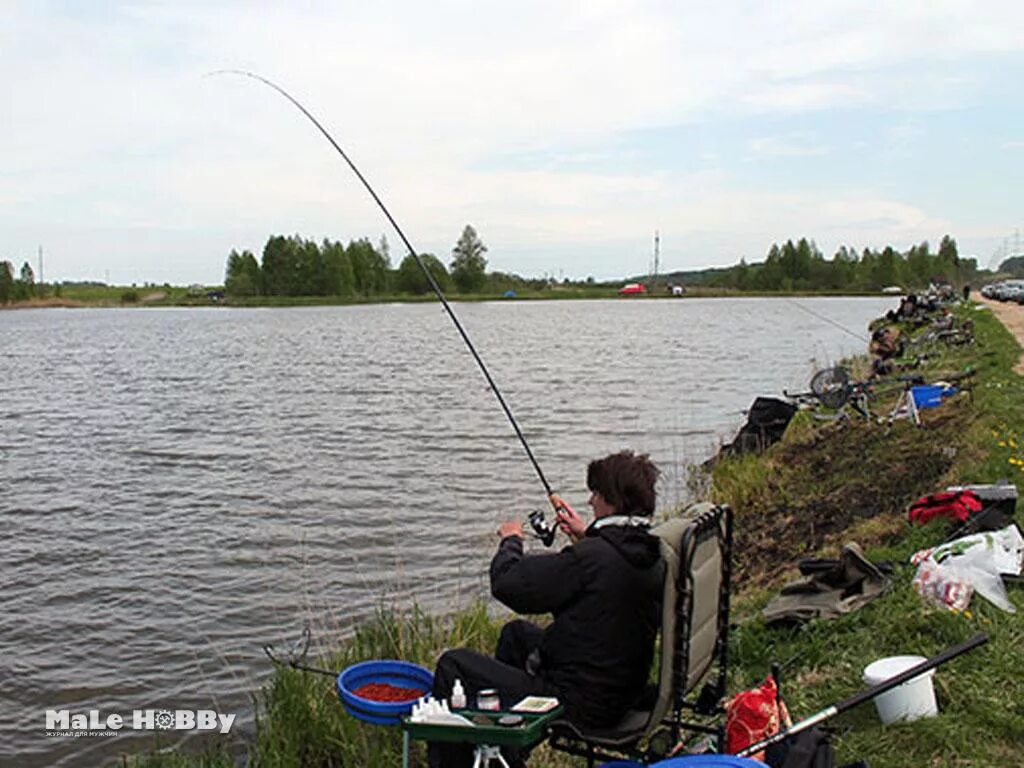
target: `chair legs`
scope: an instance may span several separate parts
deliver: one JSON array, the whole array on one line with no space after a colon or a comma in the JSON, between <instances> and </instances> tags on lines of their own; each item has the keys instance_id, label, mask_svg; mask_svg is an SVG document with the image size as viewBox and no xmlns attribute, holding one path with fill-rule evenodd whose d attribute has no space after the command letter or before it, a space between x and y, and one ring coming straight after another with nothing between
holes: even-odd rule
<instances>
[{"instance_id":1,"label":"chair legs","mask_svg":"<svg viewBox=\"0 0 1024 768\"><path fill-rule=\"evenodd\" d=\"M496 747L487 745L478 745L475 750L473 768L490 768L492 761L497 760L499 766L506 768L511 768L509 764L501 754L500 747Z\"/></svg>"}]
</instances>

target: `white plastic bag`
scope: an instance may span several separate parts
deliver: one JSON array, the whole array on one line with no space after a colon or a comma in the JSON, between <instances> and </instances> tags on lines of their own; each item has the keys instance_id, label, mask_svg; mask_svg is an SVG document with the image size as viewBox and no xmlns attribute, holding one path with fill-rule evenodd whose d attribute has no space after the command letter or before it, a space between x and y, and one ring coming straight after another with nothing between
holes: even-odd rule
<instances>
[{"instance_id":1,"label":"white plastic bag","mask_svg":"<svg viewBox=\"0 0 1024 768\"><path fill-rule=\"evenodd\" d=\"M952 610L964 610L969 604L971 593L975 591L1001 609L1013 613L1017 608L1009 601L1000 574L1020 575L1024 561L1024 537L1016 524L997 531L982 532L963 537L927 550L918 551L911 559L912 564L918 565L918 571L913 583L915 588L922 596L939 603Z\"/></svg>"}]
</instances>

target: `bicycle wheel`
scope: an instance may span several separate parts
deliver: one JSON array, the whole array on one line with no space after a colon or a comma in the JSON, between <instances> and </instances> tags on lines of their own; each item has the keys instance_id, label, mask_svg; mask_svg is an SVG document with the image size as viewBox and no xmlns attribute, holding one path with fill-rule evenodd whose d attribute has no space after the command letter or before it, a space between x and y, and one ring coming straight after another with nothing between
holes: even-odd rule
<instances>
[{"instance_id":1,"label":"bicycle wheel","mask_svg":"<svg viewBox=\"0 0 1024 768\"><path fill-rule=\"evenodd\" d=\"M839 409L849 400L850 390L849 375L845 368L835 367L819 371L811 378L810 389L825 407L833 409Z\"/></svg>"}]
</instances>

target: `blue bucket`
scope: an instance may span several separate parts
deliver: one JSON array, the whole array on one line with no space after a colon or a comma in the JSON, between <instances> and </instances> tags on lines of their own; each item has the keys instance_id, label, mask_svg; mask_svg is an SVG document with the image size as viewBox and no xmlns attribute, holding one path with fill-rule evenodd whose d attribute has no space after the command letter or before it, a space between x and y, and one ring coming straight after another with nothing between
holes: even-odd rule
<instances>
[{"instance_id":1,"label":"blue bucket","mask_svg":"<svg viewBox=\"0 0 1024 768\"><path fill-rule=\"evenodd\" d=\"M417 699L406 702L379 702L356 696L354 691L367 684L377 683L422 690L428 695L433 685L433 672L409 662L394 660L374 660L356 664L347 668L338 675L336 683L337 693L345 709L351 716L368 723L379 725L398 725L402 716L410 713Z\"/></svg>"},{"instance_id":2,"label":"blue bucket","mask_svg":"<svg viewBox=\"0 0 1024 768\"><path fill-rule=\"evenodd\" d=\"M764 764L754 760L733 755L708 754L706 755L695 755L672 758L652 764L651 768L764 768Z\"/></svg>"},{"instance_id":3,"label":"blue bucket","mask_svg":"<svg viewBox=\"0 0 1024 768\"><path fill-rule=\"evenodd\" d=\"M948 397L956 393L956 389L952 387L946 387L934 385L927 386L916 386L911 388L911 393L914 400L915 407L919 409L926 409L935 408L941 405L943 398Z\"/></svg>"}]
</instances>

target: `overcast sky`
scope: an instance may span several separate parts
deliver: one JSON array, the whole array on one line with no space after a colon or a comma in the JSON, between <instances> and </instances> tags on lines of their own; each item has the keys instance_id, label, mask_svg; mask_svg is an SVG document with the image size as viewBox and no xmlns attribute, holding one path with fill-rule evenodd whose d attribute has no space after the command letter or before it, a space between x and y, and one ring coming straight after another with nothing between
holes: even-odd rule
<instances>
[{"instance_id":1,"label":"overcast sky","mask_svg":"<svg viewBox=\"0 0 1024 768\"><path fill-rule=\"evenodd\" d=\"M761 261L772 242L807 236L830 257L840 244L876 248L938 242L947 232L985 267L1024 224L1024 108L1024 3L982 2L586 2L236 2L0 2L0 69L7 94L0 102L0 259L37 266L37 248L43 246L45 280L104 279L117 283L219 283L231 248L260 251L269 234L297 234L317 240L388 236L395 264L405 254L379 209L322 136L282 97L250 78L203 75L223 67L252 70L282 85L318 117L368 178L417 249L447 260L464 224L474 224L488 248L489 268L534 276L617 278L647 272L656 229L661 233L661 271Z\"/></svg>"}]
</instances>

